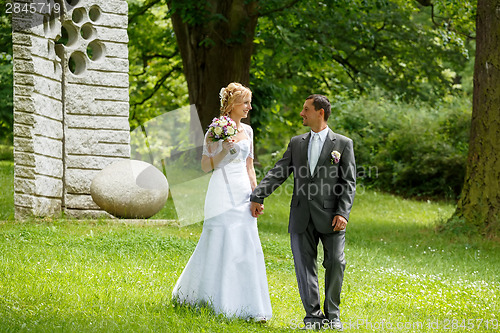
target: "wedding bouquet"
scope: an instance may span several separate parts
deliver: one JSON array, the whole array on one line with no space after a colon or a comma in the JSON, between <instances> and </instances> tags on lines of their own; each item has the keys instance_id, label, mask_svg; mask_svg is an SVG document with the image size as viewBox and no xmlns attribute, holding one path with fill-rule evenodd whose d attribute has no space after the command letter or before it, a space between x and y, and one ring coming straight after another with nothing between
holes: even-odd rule
<instances>
[{"instance_id":1,"label":"wedding bouquet","mask_svg":"<svg viewBox=\"0 0 500 333\"><path fill-rule=\"evenodd\" d=\"M208 136L212 141L216 141L225 140L235 135L238 131L235 122L230 118L226 116L222 116L219 118L214 118L208 128ZM230 151L231 154L235 154L236 151L233 147Z\"/></svg>"}]
</instances>

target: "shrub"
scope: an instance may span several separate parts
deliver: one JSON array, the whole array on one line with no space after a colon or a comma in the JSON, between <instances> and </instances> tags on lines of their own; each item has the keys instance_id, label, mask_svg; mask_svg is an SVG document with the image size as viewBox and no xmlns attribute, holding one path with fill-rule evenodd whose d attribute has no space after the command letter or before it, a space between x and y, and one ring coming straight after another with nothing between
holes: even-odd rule
<instances>
[{"instance_id":1,"label":"shrub","mask_svg":"<svg viewBox=\"0 0 500 333\"><path fill-rule=\"evenodd\" d=\"M378 96L353 100L332 100L332 114L329 120L329 126L333 131L347 136L353 139L358 170L358 182L363 185L409 197L457 199L463 184L468 146L471 112L471 101L464 97L449 98L434 106L421 103L410 104L397 101L390 101ZM266 112L265 122L262 118L253 125L257 128L256 143L258 157L261 166L258 170L259 175L263 175L282 155L291 136L308 131L301 124L299 109L293 111L285 107L277 110Z\"/></svg>"},{"instance_id":2,"label":"shrub","mask_svg":"<svg viewBox=\"0 0 500 333\"><path fill-rule=\"evenodd\" d=\"M468 145L471 111L471 102L464 98L455 98L435 106L385 101L381 97L377 100L364 99L334 104L335 116L329 124L336 131L352 138L354 142L358 170L374 169L378 171L376 175L359 179L361 183L407 196L436 197L455 199L460 193L464 178Z\"/></svg>"}]
</instances>

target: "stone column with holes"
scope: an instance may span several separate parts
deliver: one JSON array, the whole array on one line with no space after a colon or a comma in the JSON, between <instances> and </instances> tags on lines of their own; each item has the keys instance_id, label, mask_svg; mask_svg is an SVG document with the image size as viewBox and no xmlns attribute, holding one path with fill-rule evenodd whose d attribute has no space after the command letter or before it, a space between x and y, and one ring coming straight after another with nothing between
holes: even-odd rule
<instances>
[{"instance_id":1,"label":"stone column with holes","mask_svg":"<svg viewBox=\"0 0 500 333\"><path fill-rule=\"evenodd\" d=\"M93 178L101 169L117 160L129 158L130 150L128 87L128 38L127 34L128 8L126 0L38 0L26 1L28 7L24 11L21 3L17 11L13 10L14 82L14 146L15 170L14 181L16 219L23 219L30 216L58 216L62 213L75 218L108 216L91 200L90 185Z\"/></svg>"}]
</instances>

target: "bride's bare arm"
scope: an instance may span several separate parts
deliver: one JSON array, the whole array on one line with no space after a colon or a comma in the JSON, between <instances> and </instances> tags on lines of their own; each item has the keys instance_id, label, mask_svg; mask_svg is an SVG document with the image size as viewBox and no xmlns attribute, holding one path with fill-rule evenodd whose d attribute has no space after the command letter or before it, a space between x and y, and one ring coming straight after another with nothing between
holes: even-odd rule
<instances>
[{"instance_id":1,"label":"bride's bare arm","mask_svg":"<svg viewBox=\"0 0 500 333\"><path fill-rule=\"evenodd\" d=\"M201 163L201 167L203 171L208 173L209 172L215 169L217 166L224 158L227 154L230 149L234 146L232 142L223 141L222 145L222 149L219 153L212 157L209 157L205 155L202 155Z\"/></svg>"},{"instance_id":2,"label":"bride's bare arm","mask_svg":"<svg viewBox=\"0 0 500 333\"><path fill-rule=\"evenodd\" d=\"M202 170L207 173L215 169L216 165L217 166L227 153L227 151L223 150L221 152L213 157L209 157L205 155L202 156L201 165Z\"/></svg>"},{"instance_id":3,"label":"bride's bare arm","mask_svg":"<svg viewBox=\"0 0 500 333\"><path fill-rule=\"evenodd\" d=\"M250 181L252 192L257 185L256 175L253 162L253 158L249 157L247 157L246 164L248 174Z\"/></svg>"}]
</instances>

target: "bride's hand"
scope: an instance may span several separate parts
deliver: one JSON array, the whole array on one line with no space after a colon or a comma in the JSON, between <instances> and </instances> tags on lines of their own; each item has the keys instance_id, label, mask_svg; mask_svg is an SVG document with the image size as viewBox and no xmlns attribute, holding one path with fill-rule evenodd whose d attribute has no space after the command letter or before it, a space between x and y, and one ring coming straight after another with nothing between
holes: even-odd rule
<instances>
[{"instance_id":1,"label":"bride's hand","mask_svg":"<svg viewBox=\"0 0 500 333\"><path fill-rule=\"evenodd\" d=\"M251 201L250 204L250 210L253 217L257 218L258 216L263 214L264 205L254 202Z\"/></svg>"},{"instance_id":2,"label":"bride's hand","mask_svg":"<svg viewBox=\"0 0 500 333\"><path fill-rule=\"evenodd\" d=\"M223 149L227 152L233 148L234 148L234 144L232 139L226 139L228 140L224 140L222 144Z\"/></svg>"}]
</instances>

